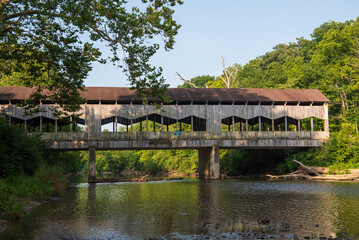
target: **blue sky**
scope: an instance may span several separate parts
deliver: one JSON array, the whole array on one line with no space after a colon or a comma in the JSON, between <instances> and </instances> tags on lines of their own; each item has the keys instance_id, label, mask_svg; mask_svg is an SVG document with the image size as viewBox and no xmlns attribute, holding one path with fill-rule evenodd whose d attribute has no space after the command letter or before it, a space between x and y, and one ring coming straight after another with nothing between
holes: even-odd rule
<instances>
[{"instance_id":1,"label":"blue sky","mask_svg":"<svg viewBox=\"0 0 359 240\"><path fill-rule=\"evenodd\" d=\"M183 83L176 75L177 71L187 79L201 75L220 75L222 71L221 56L223 56L227 66L237 63L244 65L249 61L270 51L276 44L294 42L298 36L310 39L310 34L323 23L331 20L341 22L359 17L359 0L278 0L205 0L184 0L184 4L176 8L174 19L182 26L176 38L176 43L173 50L167 52L162 49L151 59L154 65L164 67L163 75L171 88ZM85 82L85 86L113 86L124 87L129 86L125 76L120 69L110 64L104 65L96 63Z\"/></svg>"}]
</instances>

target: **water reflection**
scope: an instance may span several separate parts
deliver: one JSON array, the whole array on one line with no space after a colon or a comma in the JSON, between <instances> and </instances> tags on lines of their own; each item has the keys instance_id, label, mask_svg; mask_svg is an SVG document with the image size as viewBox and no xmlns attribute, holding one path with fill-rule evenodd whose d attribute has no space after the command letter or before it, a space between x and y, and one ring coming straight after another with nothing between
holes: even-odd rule
<instances>
[{"instance_id":1,"label":"water reflection","mask_svg":"<svg viewBox=\"0 0 359 240\"><path fill-rule=\"evenodd\" d=\"M64 199L57 202L48 203L34 209L22 220L11 226L4 232L0 234L0 239L81 239L90 238L113 239L140 239L152 237L186 235L211 233L219 231L263 231L277 234L288 233L295 233L301 235L312 236L340 234L345 231L352 235L357 234L359 223L359 183L293 182L242 181L211 181L189 180L187 181L140 183L92 184L79 184L77 188L67 193ZM270 224L257 224L264 219L270 219Z\"/></svg>"}]
</instances>

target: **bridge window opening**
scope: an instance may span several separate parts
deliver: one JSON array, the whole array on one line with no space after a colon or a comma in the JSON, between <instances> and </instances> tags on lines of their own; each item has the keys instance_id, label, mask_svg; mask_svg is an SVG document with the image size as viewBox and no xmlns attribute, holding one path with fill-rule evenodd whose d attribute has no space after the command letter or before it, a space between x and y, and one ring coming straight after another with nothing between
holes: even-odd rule
<instances>
[{"instance_id":1,"label":"bridge window opening","mask_svg":"<svg viewBox=\"0 0 359 240\"><path fill-rule=\"evenodd\" d=\"M260 117L261 119L261 123L262 131L274 131L273 127L274 123L274 121L271 121L273 120L262 116Z\"/></svg>"},{"instance_id":2,"label":"bridge window opening","mask_svg":"<svg viewBox=\"0 0 359 240\"><path fill-rule=\"evenodd\" d=\"M118 116L114 116L112 119L113 121L112 126L113 124L112 129L116 132L128 132L130 128L129 127L131 123L130 119Z\"/></svg>"},{"instance_id":3,"label":"bridge window opening","mask_svg":"<svg viewBox=\"0 0 359 240\"><path fill-rule=\"evenodd\" d=\"M146 118L145 116L143 117L137 118L132 120L132 122L130 119L130 125L131 123L130 127L131 131L135 132L139 132L147 130L146 129Z\"/></svg>"},{"instance_id":4,"label":"bridge window opening","mask_svg":"<svg viewBox=\"0 0 359 240\"><path fill-rule=\"evenodd\" d=\"M158 114L150 114L152 115L148 115L148 120L149 128L148 126L149 131L158 132L160 132L162 129L163 125L163 121L164 121L162 116Z\"/></svg>"},{"instance_id":5,"label":"bridge window opening","mask_svg":"<svg viewBox=\"0 0 359 240\"><path fill-rule=\"evenodd\" d=\"M79 118L78 117L75 121L74 127L75 126L74 132L81 132L85 131L85 119Z\"/></svg>"},{"instance_id":6,"label":"bridge window opening","mask_svg":"<svg viewBox=\"0 0 359 240\"><path fill-rule=\"evenodd\" d=\"M300 127L300 121L297 120L299 119L292 118L287 116L287 131L299 131Z\"/></svg>"},{"instance_id":7,"label":"bridge window opening","mask_svg":"<svg viewBox=\"0 0 359 240\"><path fill-rule=\"evenodd\" d=\"M313 124L313 131L324 131L324 120L319 118L313 117L312 116L313 122L312 120Z\"/></svg>"},{"instance_id":8,"label":"bridge window opening","mask_svg":"<svg viewBox=\"0 0 359 240\"><path fill-rule=\"evenodd\" d=\"M76 131L76 123L75 121L73 122L70 121L70 118L63 118L65 119L58 120L57 123L57 129L58 131L56 132L72 132Z\"/></svg>"},{"instance_id":9,"label":"bridge window opening","mask_svg":"<svg viewBox=\"0 0 359 240\"><path fill-rule=\"evenodd\" d=\"M309 118L301 119L300 122L300 127L301 131L306 131L310 132L311 130L311 117L307 117Z\"/></svg>"},{"instance_id":10,"label":"bridge window opening","mask_svg":"<svg viewBox=\"0 0 359 240\"><path fill-rule=\"evenodd\" d=\"M282 118L275 119L274 122L274 130L277 131L287 131L286 122L286 120L287 122L286 117L280 117Z\"/></svg>"},{"instance_id":11,"label":"bridge window opening","mask_svg":"<svg viewBox=\"0 0 359 240\"><path fill-rule=\"evenodd\" d=\"M314 117L307 117L309 118L301 119L300 122L301 131L324 131L324 121L325 120Z\"/></svg>"},{"instance_id":12,"label":"bridge window opening","mask_svg":"<svg viewBox=\"0 0 359 240\"><path fill-rule=\"evenodd\" d=\"M116 127L114 126L117 125L113 123L115 123L115 118L117 117L113 116L108 118L102 119L101 120L101 132L114 132L116 131Z\"/></svg>"},{"instance_id":13,"label":"bridge window opening","mask_svg":"<svg viewBox=\"0 0 359 240\"><path fill-rule=\"evenodd\" d=\"M192 116L191 116L178 120L179 124L179 131L183 132L188 131L192 131L192 126L191 124Z\"/></svg>"},{"instance_id":14,"label":"bridge window opening","mask_svg":"<svg viewBox=\"0 0 359 240\"><path fill-rule=\"evenodd\" d=\"M248 119L248 123L249 127L248 130L251 131L260 131L260 127L261 125L260 121L260 117L254 117L256 118Z\"/></svg>"},{"instance_id":15,"label":"bridge window opening","mask_svg":"<svg viewBox=\"0 0 359 240\"><path fill-rule=\"evenodd\" d=\"M235 116L230 116L230 117L222 119L221 121L222 123L222 131L245 131L246 129L246 120L242 118Z\"/></svg>"}]
</instances>

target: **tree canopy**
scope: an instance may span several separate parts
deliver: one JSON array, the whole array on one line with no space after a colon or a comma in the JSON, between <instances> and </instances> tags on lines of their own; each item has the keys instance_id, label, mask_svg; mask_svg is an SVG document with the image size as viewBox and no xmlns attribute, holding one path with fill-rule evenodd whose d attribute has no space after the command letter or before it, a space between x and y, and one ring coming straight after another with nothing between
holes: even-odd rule
<instances>
[{"instance_id":1,"label":"tree canopy","mask_svg":"<svg viewBox=\"0 0 359 240\"><path fill-rule=\"evenodd\" d=\"M172 18L174 12L173 8L178 4L182 4L182 0L144 0L138 1L138 5L134 6L125 0L51 0L45 1L29 0L0 0L0 85L15 85L34 86L38 88L37 93L32 97L35 102L44 97L44 92L47 92L46 98L51 100L68 111L74 111L78 109L81 99L77 91L83 87L83 82L92 68L92 62L97 61L102 63L111 62L124 70L132 87L138 90L139 94L145 97L151 95L163 98L167 87L164 79L161 75L162 69L149 64L150 59L160 47L161 39L166 50L172 49L175 42L175 37L180 26ZM101 50L95 47L94 42L104 42L111 51L111 56L107 58L101 57ZM46 89L51 91L42 91Z\"/></svg>"}]
</instances>

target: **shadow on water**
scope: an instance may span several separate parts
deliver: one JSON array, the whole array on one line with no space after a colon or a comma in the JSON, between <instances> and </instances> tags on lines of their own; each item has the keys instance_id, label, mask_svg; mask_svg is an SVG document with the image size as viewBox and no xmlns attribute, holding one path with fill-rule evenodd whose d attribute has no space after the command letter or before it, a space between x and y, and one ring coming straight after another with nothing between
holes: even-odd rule
<instances>
[{"instance_id":1,"label":"shadow on water","mask_svg":"<svg viewBox=\"0 0 359 240\"><path fill-rule=\"evenodd\" d=\"M63 200L44 204L31 210L25 218L16 223L10 225L8 229L0 234L0 239L140 239L152 237L187 236L194 234L207 234L219 232L247 231L249 232L264 231L269 234L293 233L304 236L320 236L339 235L343 232L347 232L351 235L357 234L359 223L359 183L300 182L272 182L252 180L205 181L199 180L186 180L182 181L165 182L94 184L80 183L73 189L67 192Z\"/></svg>"}]
</instances>

